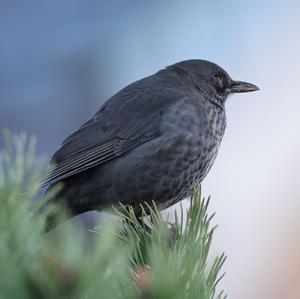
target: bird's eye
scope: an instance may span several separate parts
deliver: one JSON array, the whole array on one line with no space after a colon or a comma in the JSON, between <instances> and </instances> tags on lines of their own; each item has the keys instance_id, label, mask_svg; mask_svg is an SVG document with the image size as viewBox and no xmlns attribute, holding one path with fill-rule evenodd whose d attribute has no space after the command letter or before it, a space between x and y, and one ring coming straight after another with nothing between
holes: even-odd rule
<instances>
[{"instance_id":1,"label":"bird's eye","mask_svg":"<svg viewBox=\"0 0 300 299\"><path fill-rule=\"evenodd\" d=\"M215 78L217 87L222 88L224 87L224 79L221 75L217 74L216 73Z\"/></svg>"}]
</instances>

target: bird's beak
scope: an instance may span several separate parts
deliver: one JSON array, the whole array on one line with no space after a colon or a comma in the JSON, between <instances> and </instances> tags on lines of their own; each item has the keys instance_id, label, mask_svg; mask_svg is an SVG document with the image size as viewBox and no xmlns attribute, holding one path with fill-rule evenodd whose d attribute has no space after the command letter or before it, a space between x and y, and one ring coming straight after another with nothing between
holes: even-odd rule
<instances>
[{"instance_id":1,"label":"bird's beak","mask_svg":"<svg viewBox=\"0 0 300 299\"><path fill-rule=\"evenodd\" d=\"M250 92L259 90L260 89L256 86L250 83L245 82L241 81L233 81L233 82L230 88L230 92L233 93Z\"/></svg>"}]
</instances>

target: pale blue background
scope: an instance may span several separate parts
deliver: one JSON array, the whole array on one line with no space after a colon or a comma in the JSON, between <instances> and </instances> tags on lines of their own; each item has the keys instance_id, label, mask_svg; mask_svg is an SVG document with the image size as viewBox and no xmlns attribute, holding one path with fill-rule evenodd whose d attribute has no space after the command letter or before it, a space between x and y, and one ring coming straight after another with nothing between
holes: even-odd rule
<instances>
[{"instance_id":1,"label":"pale blue background","mask_svg":"<svg viewBox=\"0 0 300 299\"><path fill-rule=\"evenodd\" d=\"M125 85L172 63L189 58L203 58L215 61L230 71L236 76L244 74L249 79L258 79L249 72L257 70L258 56L266 55L265 48L276 36L269 36L268 42L263 37L274 33L280 6L263 4L237 1L80 1L1 1L0 2L0 87L1 102L0 117L0 127L6 126L17 131L23 129L39 136L39 150L51 153L60 141L96 110L103 101Z\"/></svg>"},{"instance_id":2,"label":"pale blue background","mask_svg":"<svg viewBox=\"0 0 300 299\"><path fill-rule=\"evenodd\" d=\"M127 84L177 61L190 58L202 58L211 60L221 65L236 79L249 81L260 86L261 92L234 96L227 101L228 126L219 155L213 168L203 184L204 195L212 194L211 209L217 212L216 221L220 225L215 237L214 254L224 250L229 256L225 267L227 274L221 285L233 299L300 298L300 192L299 188L300 168L300 101L299 97L300 65L300 6L299 1L136 1L85 1L81 0L23 1L0 0L0 129L7 127L16 132L23 130L38 136L38 153L52 154L63 139L94 113L101 103Z\"/></svg>"}]
</instances>

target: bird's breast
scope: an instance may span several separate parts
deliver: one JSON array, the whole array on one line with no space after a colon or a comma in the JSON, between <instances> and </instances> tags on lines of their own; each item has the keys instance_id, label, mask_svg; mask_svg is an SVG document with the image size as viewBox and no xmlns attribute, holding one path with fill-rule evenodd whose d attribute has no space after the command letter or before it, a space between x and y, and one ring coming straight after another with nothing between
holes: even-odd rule
<instances>
[{"instance_id":1,"label":"bird's breast","mask_svg":"<svg viewBox=\"0 0 300 299\"><path fill-rule=\"evenodd\" d=\"M193 184L197 181L202 181L208 172L216 158L218 151L224 132L226 124L226 120L224 111L206 102L192 102L188 100L180 103L175 107L165 117L164 122L164 127L166 134L173 138L168 150L169 158L173 160L173 163L169 170L175 177L179 177L182 184L188 185Z\"/></svg>"},{"instance_id":2,"label":"bird's breast","mask_svg":"<svg viewBox=\"0 0 300 299\"><path fill-rule=\"evenodd\" d=\"M209 107L200 108L187 102L182 102L175 106L164 114L164 117L161 123L161 136L139 146L122 158L112 162L112 167L108 165L109 170L105 172L107 177L107 173L112 173L110 183L112 192L108 194L108 197L122 198L124 203L128 203L137 205L145 201L150 202L155 201L159 209L166 208L188 196L194 184L203 180L215 160L225 127L224 122L220 113Z\"/></svg>"}]
</instances>

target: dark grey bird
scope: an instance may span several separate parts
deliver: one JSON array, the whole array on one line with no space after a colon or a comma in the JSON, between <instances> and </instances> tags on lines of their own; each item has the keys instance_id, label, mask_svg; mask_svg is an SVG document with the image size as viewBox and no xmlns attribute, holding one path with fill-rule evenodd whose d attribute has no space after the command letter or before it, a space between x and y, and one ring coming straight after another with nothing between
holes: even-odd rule
<instances>
[{"instance_id":1,"label":"dark grey bird","mask_svg":"<svg viewBox=\"0 0 300 299\"><path fill-rule=\"evenodd\" d=\"M53 169L44 183L50 187L62 181L63 187L53 200L64 202L73 216L91 210L99 210L120 202L124 205L132 205L138 214L140 204L144 202L150 203L154 201L160 210L167 208L188 196L196 183L201 183L207 174L216 158L226 125L225 104L228 94L255 91L259 88L252 84L234 80L219 66L211 62L203 60L187 60L172 65L150 76L135 82L124 88L105 102L95 115L65 140L52 158Z\"/></svg>"}]
</instances>

